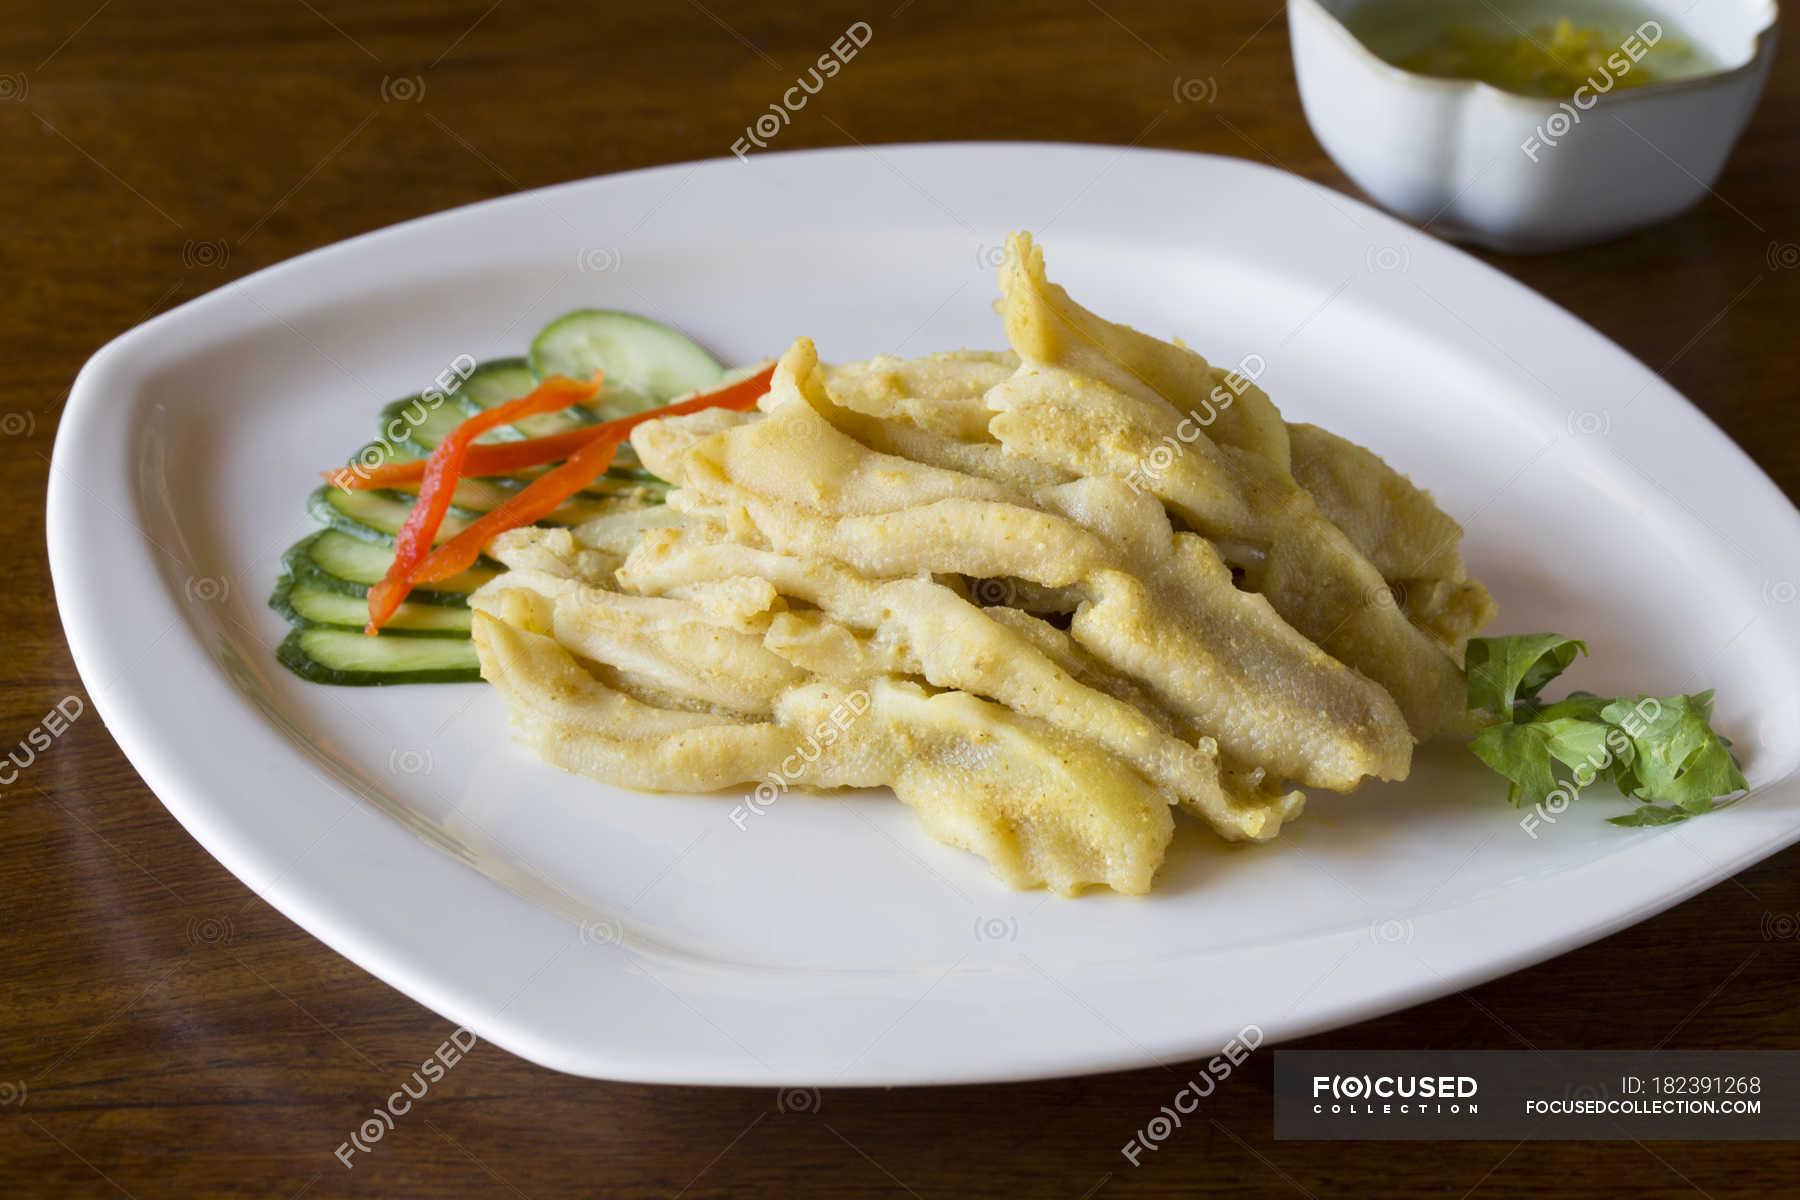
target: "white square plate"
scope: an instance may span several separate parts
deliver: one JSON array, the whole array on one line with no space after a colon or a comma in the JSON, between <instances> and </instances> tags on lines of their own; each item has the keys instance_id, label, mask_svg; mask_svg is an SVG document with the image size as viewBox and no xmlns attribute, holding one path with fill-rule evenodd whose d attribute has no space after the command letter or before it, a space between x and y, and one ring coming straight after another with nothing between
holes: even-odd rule
<instances>
[{"instance_id":1,"label":"white square plate","mask_svg":"<svg viewBox=\"0 0 1800 1200\"><path fill-rule=\"evenodd\" d=\"M1560 953L1669 906L1799 838L1800 515L1741 452L1660 379L1579 321L1471 258L1341 195L1251 163L1195 155L1073 146L965 144L783 154L660 168L524 193L380 231L257 273L130 331L97 354L78 378L57 438L47 525L59 609L93 703L149 786L204 846L259 894L350 959L477 1034L554 1069L616 1079L733 1084L901 1084L1010 1079L1112 1069L1211 1053L1246 1024L1288 1038L1414 1003ZM1230 849L1185 820L1152 896L1062 899L1003 891L976 858L930 842L887 794L782 800L748 817L738 796L680 797L630 793L560 774L509 741L501 704L484 685L357 690L311 686L272 659L284 625L263 603L283 549L311 527L302 505L321 468L345 460L386 400L416 390L458 355L513 356L547 319L578 305L632 309L682 327L729 361L772 355L805 332L831 360L1001 343L992 271L1007 230L1037 232L1056 278L1086 305L1229 363L1260 355L1265 388L1292 420L1316 421L1376 448L1466 524L1469 563L1502 604L1496 631L1560 630L1592 643L1569 683L1600 691L1718 690L1718 714L1757 792L1734 808L1679 827L1631 832L1604 823L1623 803L1589 797L1531 836L1493 777L1456 744L1423 748L1407 783L1322 795L1276 844Z\"/></svg>"}]
</instances>

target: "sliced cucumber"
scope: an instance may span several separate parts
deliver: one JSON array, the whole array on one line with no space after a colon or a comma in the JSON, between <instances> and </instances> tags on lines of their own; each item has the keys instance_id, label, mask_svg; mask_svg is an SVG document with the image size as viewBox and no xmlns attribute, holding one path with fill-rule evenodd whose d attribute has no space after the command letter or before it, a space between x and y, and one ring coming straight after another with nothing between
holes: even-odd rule
<instances>
[{"instance_id":1,"label":"sliced cucumber","mask_svg":"<svg viewBox=\"0 0 1800 1200\"><path fill-rule=\"evenodd\" d=\"M536 388L538 381L525 358L490 360L479 364L454 395L464 415L471 415L524 396ZM580 406L558 412L530 417L503 428L501 436L510 438L543 436L567 431L591 423L591 418Z\"/></svg>"},{"instance_id":2,"label":"sliced cucumber","mask_svg":"<svg viewBox=\"0 0 1800 1200\"><path fill-rule=\"evenodd\" d=\"M603 476L587 489L564 503L543 518L543 524L576 525L600 515L610 507L609 502L621 496L634 497L648 488L642 481L634 479L616 479ZM514 494L516 489L477 479L459 480L453 496L453 508L472 514L486 513L498 507ZM410 503L417 494L417 484L405 484L394 489L394 493Z\"/></svg>"},{"instance_id":3,"label":"sliced cucumber","mask_svg":"<svg viewBox=\"0 0 1800 1200\"><path fill-rule=\"evenodd\" d=\"M479 681L480 677L478 658L472 642L463 638L368 636L346 629L320 628L293 629L277 649L277 660L296 674L312 682L352 686Z\"/></svg>"},{"instance_id":4,"label":"sliced cucumber","mask_svg":"<svg viewBox=\"0 0 1800 1200\"><path fill-rule=\"evenodd\" d=\"M333 529L364 540L391 545L393 537L402 526L412 507L412 497L382 490L351 491L327 485L313 491L308 501L308 512ZM445 517L434 540L434 545L446 541L467 526L474 517L451 510Z\"/></svg>"},{"instance_id":5,"label":"sliced cucumber","mask_svg":"<svg viewBox=\"0 0 1800 1200\"><path fill-rule=\"evenodd\" d=\"M332 528L357 538L390 545L410 513L415 497L403 492L380 490L351 491L326 485L316 490L309 499L308 509L315 517ZM539 523L574 526L610 511L615 501L623 498L651 504L667 493L666 485L604 478L595 484L609 489L604 495L579 494L554 510ZM440 544L459 533L478 516L480 511L453 507L443 519L432 544ZM464 481L459 482L457 497L463 497L468 486L479 481Z\"/></svg>"},{"instance_id":6,"label":"sliced cucumber","mask_svg":"<svg viewBox=\"0 0 1800 1200\"><path fill-rule=\"evenodd\" d=\"M537 380L527 359L515 357L479 363L453 394L468 413L474 413L523 396L536 388Z\"/></svg>"},{"instance_id":7,"label":"sliced cucumber","mask_svg":"<svg viewBox=\"0 0 1800 1200\"><path fill-rule=\"evenodd\" d=\"M614 466L604 475L580 490L582 495L602 499L613 499L631 495L636 488L646 483L658 485L655 494L644 499L648 503L658 503L667 489L658 478L644 470L628 443L619 447ZM458 507L478 512L490 511L509 495L551 469L547 466L528 468L509 475L464 479L460 481L452 501ZM392 461L409 461L424 457L430 451L416 444L396 445L379 442L367 443L350 461L350 465L373 469ZM389 491L417 495L418 484L400 484Z\"/></svg>"},{"instance_id":8,"label":"sliced cucumber","mask_svg":"<svg viewBox=\"0 0 1800 1200\"><path fill-rule=\"evenodd\" d=\"M351 460L372 467L384 461L425 457L466 417L523 396L538 384L526 359L497 359L479 364L451 396L453 403L440 402L433 408L424 397L410 397L391 403L382 412L377 439ZM537 415L486 433L477 441L490 442L561 433L593 423L594 416L579 405L558 412ZM633 451L625 444L610 476L631 482L642 482L645 476ZM583 489L584 494L608 499L618 494L618 485L603 481ZM499 502L479 503L464 496L460 488L455 503L475 511L488 511ZM506 478L522 484L542 473L544 469L531 469ZM398 489L416 493L416 488Z\"/></svg>"},{"instance_id":9,"label":"sliced cucumber","mask_svg":"<svg viewBox=\"0 0 1800 1200\"><path fill-rule=\"evenodd\" d=\"M598 370L605 372L602 393L590 407L604 420L642 411L677 397L716 384L724 371L720 363L688 336L649 319L629 313L587 309L569 313L545 326L531 345L530 366L539 379L558 374L584 380Z\"/></svg>"},{"instance_id":10,"label":"sliced cucumber","mask_svg":"<svg viewBox=\"0 0 1800 1200\"><path fill-rule=\"evenodd\" d=\"M354 597L366 596L368 587L384 578L393 560L393 548L350 536L336 529L325 529L302 540L284 554L283 563L287 573L305 579L310 585ZM419 603L465 605L467 594L499 573L495 568L479 564L455 576L412 591L408 599Z\"/></svg>"},{"instance_id":11,"label":"sliced cucumber","mask_svg":"<svg viewBox=\"0 0 1800 1200\"><path fill-rule=\"evenodd\" d=\"M472 478L458 479L451 500L453 508L470 513L484 513L498 507L515 494L518 488L502 477L496 480ZM386 490L405 498L409 505L416 497L420 488L419 483L403 483Z\"/></svg>"},{"instance_id":12,"label":"sliced cucumber","mask_svg":"<svg viewBox=\"0 0 1800 1200\"><path fill-rule=\"evenodd\" d=\"M433 399L420 395L396 400L383 408L378 419L376 445L391 448L391 458L424 457L470 415L458 404L443 395ZM508 436L504 431L495 430L483 435L476 440L486 442L506 440Z\"/></svg>"},{"instance_id":13,"label":"sliced cucumber","mask_svg":"<svg viewBox=\"0 0 1800 1200\"><path fill-rule=\"evenodd\" d=\"M277 650L278 661L303 678L324 684L361 685L474 681L480 679L478 659L468 635L472 620L467 594L499 573L490 561L410 594L377 637L363 636L368 588L383 578L393 562L393 540L412 510L418 488L355 491L326 486L310 494L308 510L328 527L292 546L282 559L286 568L269 603L295 626ZM368 466L425 456L469 416L523 396L551 373L585 379L601 369L607 382L594 404L529 418L484 434L481 441L503 441L567 431L600 420L634 413L720 383L722 366L687 336L648 319L621 312L583 310L565 315L541 331L528 358L482 362L449 393L410 396L383 407L377 438L351 461ZM540 523L571 525L621 511L622 504L649 506L661 503L669 486L647 473L626 445L610 471ZM511 476L460 480L435 540L440 543L461 533L480 514L496 508L549 468L534 468Z\"/></svg>"},{"instance_id":14,"label":"sliced cucumber","mask_svg":"<svg viewBox=\"0 0 1800 1200\"><path fill-rule=\"evenodd\" d=\"M364 598L333 591L314 582L310 577L287 575L279 580L268 603L292 624L301 627L324 626L360 631L370 618ZM471 628L471 612L467 607L414 602L409 600L400 604L382 628L382 635L467 637Z\"/></svg>"}]
</instances>

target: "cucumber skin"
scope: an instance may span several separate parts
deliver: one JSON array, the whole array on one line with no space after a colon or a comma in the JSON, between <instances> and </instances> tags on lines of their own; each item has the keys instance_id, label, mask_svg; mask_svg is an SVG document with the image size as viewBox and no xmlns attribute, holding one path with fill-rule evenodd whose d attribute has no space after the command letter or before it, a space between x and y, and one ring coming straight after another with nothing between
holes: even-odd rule
<instances>
[{"instance_id":1,"label":"cucumber skin","mask_svg":"<svg viewBox=\"0 0 1800 1200\"><path fill-rule=\"evenodd\" d=\"M631 499L646 504L662 503L670 488L659 480L647 481L629 479L612 481L618 488L601 493L583 491L559 508L562 519L543 519L536 524L568 528L579 524L589 517L568 518L561 508L596 503L603 499ZM333 487L327 484L315 489L308 497L307 510L320 523L361 540L390 547L395 545L395 536L351 517L332 504L329 497ZM483 514L452 505L446 514L465 525L479 518ZM378 494L408 506L416 503L416 496L407 493L377 489L365 494ZM441 544L454 534L441 531L433 545ZM597 484L604 483L608 478L603 476Z\"/></svg>"},{"instance_id":2,"label":"cucumber skin","mask_svg":"<svg viewBox=\"0 0 1800 1200\"><path fill-rule=\"evenodd\" d=\"M322 485L309 495L306 506L309 515L328 527L362 540L392 547L395 543L392 536L348 517L330 504L327 497L330 485Z\"/></svg>"},{"instance_id":3,"label":"cucumber skin","mask_svg":"<svg viewBox=\"0 0 1800 1200\"><path fill-rule=\"evenodd\" d=\"M356 630L362 627L331 624L311 619L299 613L292 603L290 594L293 588L302 582L311 581L290 573L284 573L278 580L268 600L269 607L296 629L322 628ZM383 627L378 636L468 640L470 635L465 631L411 629L388 625ZM406 602L415 602L414 597L409 595ZM442 604L433 607L456 607Z\"/></svg>"},{"instance_id":4,"label":"cucumber skin","mask_svg":"<svg viewBox=\"0 0 1800 1200\"><path fill-rule=\"evenodd\" d=\"M328 530L319 530L291 546L284 554L282 560L284 577L290 576L323 589L358 597L366 597L369 585L340 577L329 572L312 557L312 545ZM467 593L415 587L407 596L408 602L457 607L467 607ZM499 567L484 557L479 562L483 565Z\"/></svg>"},{"instance_id":5,"label":"cucumber skin","mask_svg":"<svg viewBox=\"0 0 1800 1200\"><path fill-rule=\"evenodd\" d=\"M333 489L328 483L314 490L308 497L307 506L309 514L326 526L362 540L389 547L395 546L395 536L359 521L330 504L329 494ZM410 506L417 498L406 494L378 489L372 492ZM452 505L448 511L447 518L453 517L466 524L480 516ZM436 544L448 539L441 532Z\"/></svg>"},{"instance_id":6,"label":"cucumber skin","mask_svg":"<svg viewBox=\"0 0 1800 1200\"><path fill-rule=\"evenodd\" d=\"M321 530L289 548L283 557L283 571L268 603L294 626L276 650L276 658L289 671L310 682L341 686L385 686L422 683L478 682L481 678L479 667L398 672L346 670L325 666L305 651L304 640L308 630L350 632L342 627L316 623L298 614L289 595L300 582L337 594L366 597L369 585L333 575L310 556L311 544L326 531ZM646 504L662 503L669 485L645 472L628 451L625 459L582 494L595 498L634 498ZM378 546L394 546L394 536L347 514L330 502L328 486L317 488L307 499L308 512L328 529ZM391 403L381 410L382 441L372 445L385 458L426 457L431 447L410 436L386 439L386 425L425 398L420 393ZM621 413L612 413L608 404L570 407L564 414L576 425L654 405L663 401L640 395L633 389L623 389ZM533 340L531 358L494 360L477 365L476 369L528 370L538 375L538 339ZM379 636L467 642L467 635L441 630L408 630L389 628ZM467 607L464 593L434 592L427 589L409 595L409 602ZM484 407L462 391L461 383L431 407L434 413L446 402L470 415ZM509 425L483 435L482 441L512 440L525 432ZM479 515L452 506L451 513L465 522ZM401 493L387 493L390 499L410 504L414 498ZM707 360L712 356L677 331L669 330L689 342ZM651 325L657 323L633 314L617 314ZM493 483L520 485L525 481L495 479Z\"/></svg>"},{"instance_id":7,"label":"cucumber skin","mask_svg":"<svg viewBox=\"0 0 1800 1200\"><path fill-rule=\"evenodd\" d=\"M694 387L706 387L723 375L725 368L710 352L679 330L639 314L615 310L584 308L562 314L543 326L533 338L526 356L530 369L540 379L554 373L582 374L596 366L605 366L597 363L572 364L548 361L561 355L560 338L572 327L597 319L639 326L672 343L685 343L695 361L705 361L712 369L708 378L692 380ZM666 395L641 389L636 380L629 384L612 378L594 400L578 407L592 420L601 421L634 414L655 407L684 392L686 388L678 388Z\"/></svg>"},{"instance_id":8,"label":"cucumber skin","mask_svg":"<svg viewBox=\"0 0 1800 1200\"><path fill-rule=\"evenodd\" d=\"M467 418L463 405L452 392L432 406L422 395L403 397L386 405L380 410L375 445L391 447L399 458L426 457L438 441L437 436L426 439L413 437L410 431L441 421L452 427ZM509 440L505 426L482 435L477 441L484 443ZM408 420L405 414L415 405L420 405L425 421L419 424ZM399 436L389 438L390 432L397 432Z\"/></svg>"},{"instance_id":9,"label":"cucumber skin","mask_svg":"<svg viewBox=\"0 0 1800 1200\"><path fill-rule=\"evenodd\" d=\"M495 440L514 440L581 427L592 420L585 410L578 406L559 413L528 417L522 422L504 426L495 431ZM470 385L486 373L501 371L521 371L525 379L535 384L536 377L528 360L522 357L483 360L475 369L451 394L451 398L466 415L475 415L489 408L472 396Z\"/></svg>"},{"instance_id":10,"label":"cucumber skin","mask_svg":"<svg viewBox=\"0 0 1800 1200\"><path fill-rule=\"evenodd\" d=\"M304 650L301 639L306 630L297 628L290 631L275 652L277 660L290 672L310 682L338 686L389 686L393 685L479 682L482 677L478 668L392 673L338 670L321 665Z\"/></svg>"}]
</instances>

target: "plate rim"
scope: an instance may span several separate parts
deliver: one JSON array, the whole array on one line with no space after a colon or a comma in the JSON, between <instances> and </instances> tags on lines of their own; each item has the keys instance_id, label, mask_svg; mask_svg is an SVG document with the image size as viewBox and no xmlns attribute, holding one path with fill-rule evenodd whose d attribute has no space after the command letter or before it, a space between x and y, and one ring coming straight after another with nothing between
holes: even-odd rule
<instances>
[{"instance_id":1,"label":"plate rim","mask_svg":"<svg viewBox=\"0 0 1800 1200\"><path fill-rule=\"evenodd\" d=\"M566 181L414 218L307 251L208 292L117 336L95 353L78 374L59 423L49 471L46 532L56 605L84 690L127 758L162 804L215 859L289 919L384 982L512 1052L555 1070L632 1082L743 1085L887 1086L1013 1081L1134 1068L1211 1053L1217 1042L1193 1036L1115 1051L1021 1052L1007 1064L986 1060L959 1068L939 1063L908 1073L888 1070L823 1079L808 1069L790 1077L749 1070L738 1064L653 1061L577 1051L539 1038L528 1023L483 1011L478 999L408 960L407 946L387 944L365 927L339 922L297 882L277 877L257 887L256 851L191 780L191 768L170 762L156 734L121 696L92 686L106 651L92 594L82 594L94 564L83 561L73 494L85 478L71 448L97 417L105 378L170 329L192 322L293 268L317 265L403 231L417 232L544 197L705 169L781 171L785 162L866 156L869 146L773 152L741 164L723 157ZM1701 410L1597 329L1485 262L1402 224L1353 197L1251 160L1182 151L1071 143L1014 142L880 144L880 153L904 158L961 153L1103 154L1111 158L1152 158L1196 164L1197 169L1242 170L1274 178L1351 208L1381 229L1482 270L1483 283L1544 309L1588 343L1600 343L1645 374L1684 420L1698 419L1720 451L1750 470L1740 482L1777 504L1793 531L1800 530L1800 513L1761 468ZM1485 957L1435 979L1417 979L1373 1002L1354 996L1313 1008L1309 1017L1273 1025L1272 1041L1296 1038L1407 1007L1532 965L1651 917L1800 839L1800 819L1774 836L1735 850L1648 903L1616 906L1608 915L1499 956ZM416 849L461 872L463 866L380 813L364 812ZM1613 854L1586 862L1557 877L1566 881L1616 864L1627 855ZM1289 938L1284 946L1334 944L1359 935L1342 933ZM1759 792L1795 792L1797 771L1760 785ZM470 868L469 881L497 888L514 903L531 904ZM1471 900L1444 911L1456 915L1478 904ZM1707 841L1743 842L1721 831ZM125 486L123 502L136 506L135 492Z\"/></svg>"}]
</instances>

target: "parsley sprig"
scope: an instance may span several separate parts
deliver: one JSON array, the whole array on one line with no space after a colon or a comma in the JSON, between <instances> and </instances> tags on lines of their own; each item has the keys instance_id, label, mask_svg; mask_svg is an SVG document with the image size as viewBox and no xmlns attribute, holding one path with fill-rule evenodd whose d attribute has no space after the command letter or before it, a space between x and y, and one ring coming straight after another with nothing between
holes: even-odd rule
<instances>
[{"instance_id":1,"label":"parsley sprig","mask_svg":"<svg viewBox=\"0 0 1800 1200\"><path fill-rule=\"evenodd\" d=\"M1748 788L1728 741L1711 729L1713 692L1667 697L1647 696L1608 698L1578 691L1553 704L1541 700L1542 689L1588 650L1585 643L1553 633L1471 639L1465 659L1469 709L1496 720L1475 736L1470 749L1487 765L1511 781L1509 800L1513 805L1547 800L1560 789L1570 797L1601 779L1610 780L1623 795L1639 803L1632 812L1608 819L1618 826L1670 825L1712 810L1720 801Z\"/></svg>"}]
</instances>

